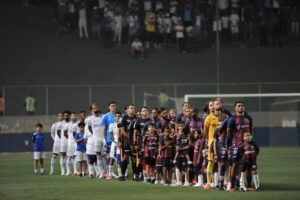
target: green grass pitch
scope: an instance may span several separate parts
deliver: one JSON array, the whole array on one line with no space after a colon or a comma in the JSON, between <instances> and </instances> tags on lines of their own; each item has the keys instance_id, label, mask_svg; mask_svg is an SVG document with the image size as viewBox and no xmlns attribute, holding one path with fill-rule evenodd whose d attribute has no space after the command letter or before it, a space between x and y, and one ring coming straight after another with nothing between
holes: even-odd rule
<instances>
[{"instance_id":1,"label":"green grass pitch","mask_svg":"<svg viewBox=\"0 0 300 200\"><path fill-rule=\"evenodd\" d=\"M265 199L271 200L276 199L300 199L300 148L261 148L261 153L258 159L258 171L260 175L261 184L264 190L263 192L247 192L243 193L239 192L232 193L226 192L219 192L212 190L206 191L201 188L185 187L173 187L158 185L148 185L131 181L120 182L115 180L110 181L80 177L67 177L58 175L48 176L39 176L35 177L33 174L32 153L4 154L0 154L0 200L11 199L21 200L34 199L69 200L81 199L99 199L103 200L108 199L126 199L130 200L139 199L156 199L179 200L196 199L231 199L229 200L247 199L256 200ZM50 158L50 154L47 154L47 158L45 164L47 172L49 172ZM57 169L60 167L57 162Z\"/></svg>"}]
</instances>

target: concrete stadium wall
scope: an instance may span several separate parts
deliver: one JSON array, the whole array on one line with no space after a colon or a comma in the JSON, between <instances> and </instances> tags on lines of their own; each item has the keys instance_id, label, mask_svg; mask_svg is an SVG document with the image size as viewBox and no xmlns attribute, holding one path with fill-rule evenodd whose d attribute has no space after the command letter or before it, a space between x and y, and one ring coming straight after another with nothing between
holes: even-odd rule
<instances>
[{"instance_id":1,"label":"concrete stadium wall","mask_svg":"<svg viewBox=\"0 0 300 200\"><path fill-rule=\"evenodd\" d=\"M300 128L276 128L260 127L258 128L254 128L254 133L253 137L255 142L260 146L300 146ZM0 134L0 152L28 152L33 151L32 138L32 133L24 133L20 134L12 133L10 134ZM52 151L53 141L49 133L45 133L45 151Z\"/></svg>"},{"instance_id":2,"label":"concrete stadium wall","mask_svg":"<svg viewBox=\"0 0 300 200\"><path fill-rule=\"evenodd\" d=\"M249 114L254 118L254 129L253 136L258 145L263 146L300 146L300 125L299 127L300 112L254 112ZM45 143L46 151L51 151L53 142L50 133L51 126L55 119L55 115L49 116L34 116L0 117L0 152L17 152L32 151L32 145L31 138L34 131L34 126L38 123L42 123L44 127L44 131L46 136Z\"/></svg>"}]
</instances>

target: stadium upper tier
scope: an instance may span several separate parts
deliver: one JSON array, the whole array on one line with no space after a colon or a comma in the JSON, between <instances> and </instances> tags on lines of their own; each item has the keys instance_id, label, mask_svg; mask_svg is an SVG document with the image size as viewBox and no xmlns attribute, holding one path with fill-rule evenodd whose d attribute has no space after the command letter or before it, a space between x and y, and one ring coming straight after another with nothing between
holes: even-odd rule
<instances>
[{"instance_id":1,"label":"stadium upper tier","mask_svg":"<svg viewBox=\"0 0 300 200\"><path fill-rule=\"evenodd\" d=\"M213 41L207 47L201 47L186 54L180 54L177 50L175 42L172 47L156 49L152 48L146 50L145 59L141 60L132 57L129 45L125 44L106 50L101 39L80 40L76 29L63 34L56 34L57 27L54 21L54 7L49 5L24 7L15 3L19 1L4 2L0 8L0 22L2 26L0 30L0 70L0 85L27 85L94 84L111 84L166 83L217 82L216 51ZM299 39L286 35L282 37L283 47L258 47L257 39L250 40L242 45L238 42L232 44L222 43L220 51L219 82L263 82L286 81L299 81L300 43Z\"/></svg>"}]
</instances>

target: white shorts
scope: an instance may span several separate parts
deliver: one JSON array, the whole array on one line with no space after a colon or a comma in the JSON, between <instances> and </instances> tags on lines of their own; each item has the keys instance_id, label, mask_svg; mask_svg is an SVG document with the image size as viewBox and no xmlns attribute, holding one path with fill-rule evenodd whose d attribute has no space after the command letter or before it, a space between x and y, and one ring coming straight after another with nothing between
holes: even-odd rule
<instances>
[{"instance_id":1,"label":"white shorts","mask_svg":"<svg viewBox=\"0 0 300 200\"><path fill-rule=\"evenodd\" d=\"M34 152L33 158L36 160L41 159L45 159L46 155L45 157L45 152Z\"/></svg>"},{"instance_id":2,"label":"white shorts","mask_svg":"<svg viewBox=\"0 0 300 200\"><path fill-rule=\"evenodd\" d=\"M117 147L115 142L112 142L111 144L110 153L109 157L112 158L116 159L116 155Z\"/></svg>"},{"instance_id":3,"label":"white shorts","mask_svg":"<svg viewBox=\"0 0 300 200\"><path fill-rule=\"evenodd\" d=\"M54 142L53 147L52 153L55 154L59 154L60 153L60 149L61 143L59 140L58 142Z\"/></svg>"},{"instance_id":4,"label":"white shorts","mask_svg":"<svg viewBox=\"0 0 300 200\"><path fill-rule=\"evenodd\" d=\"M61 145L60 150L60 152L66 153L67 151L67 149L68 145Z\"/></svg>"},{"instance_id":5,"label":"white shorts","mask_svg":"<svg viewBox=\"0 0 300 200\"><path fill-rule=\"evenodd\" d=\"M67 156L74 156L75 154L75 149L76 151L75 147L76 149L75 144L76 143L70 142L69 142L67 148Z\"/></svg>"},{"instance_id":6,"label":"white shorts","mask_svg":"<svg viewBox=\"0 0 300 200\"><path fill-rule=\"evenodd\" d=\"M76 160L80 162L83 161L87 161L87 156L86 152L84 152L76 151Z\"/></svg>"},{"instance_id":7,"label":"white shorts","mask_svg":"<svg viewBox=\"0 0 300 200\"><path fill-rule=\"evenodd\" d=\"M101 152L101 154L105 155L105 149L104 144L102 140L103 139L98 139L98 141L94 141L94 151L97 152Z\"/></svg>"}]
</instances>

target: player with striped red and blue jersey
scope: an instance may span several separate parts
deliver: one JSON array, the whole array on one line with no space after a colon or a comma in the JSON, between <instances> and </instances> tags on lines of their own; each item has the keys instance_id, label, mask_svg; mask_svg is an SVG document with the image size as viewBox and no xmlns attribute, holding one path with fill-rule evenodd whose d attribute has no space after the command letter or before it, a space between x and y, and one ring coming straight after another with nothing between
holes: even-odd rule
<instances>
[{"instance_id":1,"label":"player with striped red and blue jersey","mask_svg":"<svg viewBox=\"0 0 300 200\"><path fill-rule=\"evenodd\" d=\"M198 187L203 186L203 173L202 169L203 159L204 158L203 155L202 151L204 150L205 143L202 138L201 130L199 129L195 129L193 134L194 136L195 141L193 144L193 160L195 177L197 177L197 183L193 186Z\"/></svg>"},{"instance_id":2,"label":"player with striped red and blue jersey","mask_svg":"<svg viewBox=\"0 0 300 200\"><path fill-rule=\"evenodd\" d=\"M171 182L172 164L172 157L173 143L173 139L171 136L171 130L169 126L165 126L164 125L163 130L164 135L161 136L159 142L159 152L161 152L163 167L163 183L166 184L170 184Z\"/></svg>"},{"instance_id":3,"label":"player with striped red and blue jersey","mask_svg":"<svg viewBox=\"0 0 300 200\"><path fill-rule=\"evenodd\" d=\"M240 156L241 160L241 173L240 184L240 188L245 191L246 189L244 182L244 174L246 170L250 170L253 178L256 191L260 191L262 190L260 186L259 177L257 173L257 163L256 159L259 153L259 148L253 140L252 142L252 138L251 133L248 132L244 133L244 142L241 146L238 151L238 155Z\"/></svg>"},{"instance_id":4,"label":"player with striped red and blue jersey","mask_svg":"<svg viewBox=\"0 0 300 200\"><path fill-rule=\"evenodd\" d=\"M230 138L231 144L230 148L231 166L231 182L230 180L231 187L231 191L235 191L234 189L236 180L236 176L238 176L239 166L238 167L239 158L237 153L243 142L244 133L248 132L252 135L252 118L247 114L245 114L245 110L244 103L243 101L237 101L234 103L234 107L236 114L232 116L231 116L228 122L227 131L228 137ZM238 180L236 186L238 186Z\"/></svg>"},{"instance_id":5,"label":"player with striped red and blue jersey","mask_svg":"<svg viewBox=\"0 0 300 200\"><path fill-rule=\"evenodd\" d=\"M158 148L158 135L155 129L154 128L155 124L151 123L149 124L148 125L148 130L145 135L143 141L144 152L144 156L146 167L147 182L150 183L154 183L155 178L154 173L154 167L156 163L156 155Z\"/></svg>"}]
</instances>

